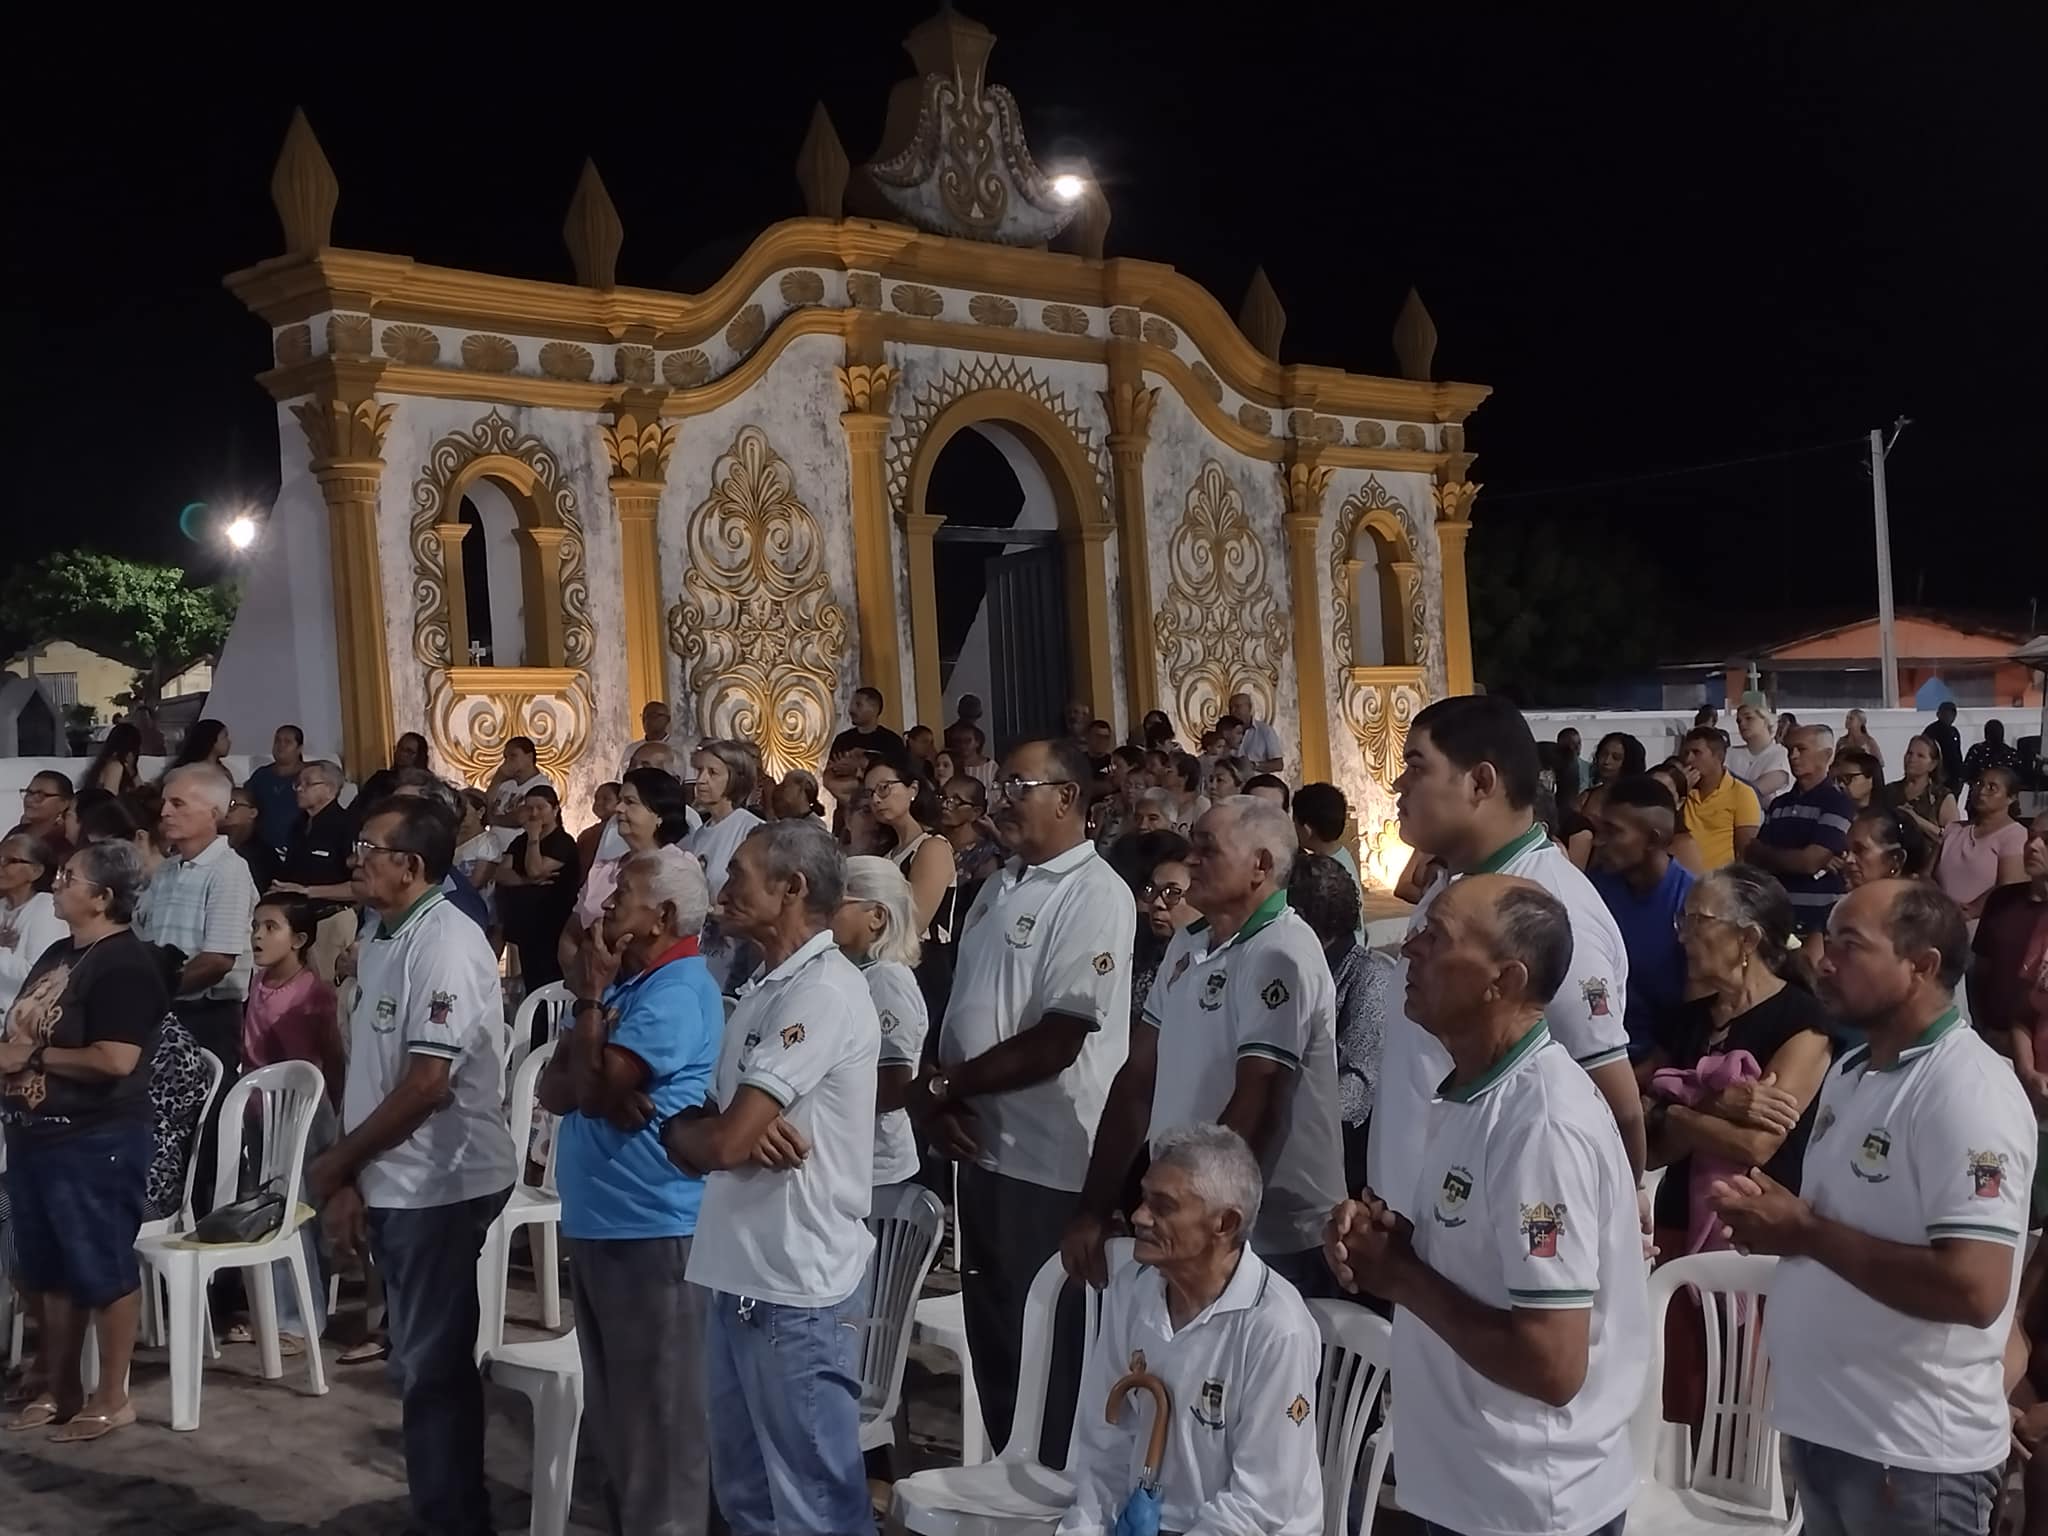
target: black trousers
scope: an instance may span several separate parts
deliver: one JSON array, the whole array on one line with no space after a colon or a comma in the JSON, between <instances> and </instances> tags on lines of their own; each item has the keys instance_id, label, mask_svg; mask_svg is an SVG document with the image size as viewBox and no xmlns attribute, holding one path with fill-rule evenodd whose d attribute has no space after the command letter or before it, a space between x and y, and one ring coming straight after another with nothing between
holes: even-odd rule
<instances>
[{"instance_id":1,"label":"black trousers","mask_svg":"<svg viewBox=\"0 0 2048 1536\"><path fill-rule=\"evenodd\" d=\"M1026 1297L1040 1268L1057 1253L1061 1237L1078 1204L1079 1196L963 1164L959 1180L963 1317L990 1446L1001 1450L1012 1432L1021 1362L1021 1338ZM1040 1453L1045 1466L1064 1468L1082 1362L1084 1305L1079 1285L1067 1283L1058 1307Z\"/></svg>"}]
</instances>

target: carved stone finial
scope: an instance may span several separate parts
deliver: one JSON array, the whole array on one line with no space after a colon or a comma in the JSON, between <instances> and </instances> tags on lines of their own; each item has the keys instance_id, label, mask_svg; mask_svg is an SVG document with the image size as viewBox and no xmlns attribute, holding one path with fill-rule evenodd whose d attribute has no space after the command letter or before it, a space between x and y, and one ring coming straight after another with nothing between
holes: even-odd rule
<instances>
[{"instance_id":1,"label":"carved stone finial","mask_svg":"<svg viewBox=\"0 0 2048 1536\"><path fill-rule=\"evenodd\" d=\"M600 426L613 478L649 481L663 480L678 432L678 424L651 420L643 423L632 413L621 411L614 422Z\"/></svg>"},{"instance_id":2,"label":"carved stone finial","mask_svg":"<svg viewBox=\"0 0 2048 1536\"><path fill-rule=\"evenodd\" d=\"M982 82L987 59L997 39L987 27L956 12L950 4L942 4L940 10L910 32L903 42L919 77L937 74L953 78L968 88L978 90Z\"/></svg>"},{"instance_id":3,"label":"carved stone finial","mask_svg":"<svg viewBox=\"0 0 2048 1536\"><path fill-rule=\"evenodd\" d=\"M805 213L812 217L838 219L843 215L845 194L850 174L850 162L823 103L814 106L808 130L800 147L795 169L804 204Z\"/></svg>"},{"instance_id":4,"label":"carved stone finial","mask_svg":"<svg viewBox=\"0 0 2048 1536\"><path fill-rule=\"evenodd\" d=\"M1438 341L1437 329L1416 289L1411 287L1398 315L1393 332L1393 344L1402 378L1426 382L1431 379L1434 355Z\"/></svg>"},{"instance_id":5,"label":"carved stone finial","mask_svg":"<svg viewBox=\"0 0 2048 1536\"><path fill-rule=\"evenodd\" d=\"M605 290L616 286L616 261L623 242L623 227L615 206L593 162L586 160L570 203L563 233L579 285Z\"/></svg>"},{"instance_id":6,"label":"carved stone finial","mask_svg":"<svg viewBox=\"0 0 2048 1536\"><path fill-rule=\"evenodd\" d=\"M841 389L846 411L854 413L879 414L887 412L889 396L897 377L897 369L883 362L875 365L855 364L834 369Z\"/></svg>"},{"instance_id":7,"label":"carved stone finial","mask_svg":"<svg viewBox=\"0 0 2048 1536\"><path fill-rule=\"evenodd\" d=\"M1287 316L1262 266L1253 273L1238 315L1239 328L1258 350L1277 361Z\"/></svg>"},{"instance_id":8,"label":"carved stone finial","mask_svg":"<svg viewBox=\"0 0 2048 1536\"><path fill-rule=\"evenodd\" d=\"M311 128L303 109L296 109L288 129L270 183L272 199L282 224L287 254L300 254L331 246L333 216L339 199L338 181Z\"/></svg>"},{"instance_id":9,"label":"carved stone finial","mask_svg":"<svg viewBox=\"0 0 2048 1536\"><path fill-rule=\"evenodd\" d=\"M1148 434L1150 420L1160 394L1159 388L1128 382L1119 384L1100 394L1110 421L1112 438L1123 437L1143 440Z\"/></svg>"}]
</instances>

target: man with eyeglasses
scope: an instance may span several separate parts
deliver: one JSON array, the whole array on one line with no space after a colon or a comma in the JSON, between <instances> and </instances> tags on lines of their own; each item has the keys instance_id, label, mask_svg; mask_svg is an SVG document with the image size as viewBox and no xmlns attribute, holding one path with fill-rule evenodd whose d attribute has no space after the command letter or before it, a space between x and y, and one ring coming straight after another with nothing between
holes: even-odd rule
<instances>
[{"instance_id":1,"label":"man with eyeglasses","mask_svg":"<svg viewBox=\"0 0 2048 1536\"><path fill-rule=\"evenodd\" d=\"M425 1530L460 1536L493 1530L484 1475L484 1402L474 1354L480 1324L476 1268L486 1234L508 1198L516 1174L515 1147L502 1110L505 1027L496 958L481 931L441 894L453 857L457 825L444 807L424 797L391 798L374 808L353 847L354 892L376 914L377 929L359 946L342 1137L309 1167L309 1184L339 1262L367 1247L384 1281L391 1354L402 1400L404 1449L414 1517Z\"/></svg>"},{"instance_id":2,"label":"man with eyeglasses","mask_svg":"<svg viewBox=\"0 0 2048 1536\"><path fill-rule=\"evenodd\" d=\"M939 1066L913 1082L907 1101L924 1140L961 1164L959 1187L965 1325L990 1442L1007 1443L1014 1413L1025 1296L1040 1267L1055 1253L1087 1174L1094 1131L1128 1046L1131 962L1136 916L1129 889L1089 841L1086 827L1089 763L1080 743L1064 740L1026 742L1009 753L990 799L997 832L1014 857L984 884L961 928L953 987L938 1049ZM1064 1447L1080 1361L1079 1296L1063 1300L1050 1388L1046 1445Z\"/></svg>"},{"instance_id":3,"label":"man with eyeglasses","mask_svg":"<svg viewBox=\"0 0 2048 1536\"><path fill-rule=\"evenodd\" d=\"M72 847L63 835L63 817L73 802L74 790L71 780L61 772L45 770L34 774L22 792L22 818L7 836L26 835L33 836L50 848L59 867L69 855Z\"/></svg>"}]
</instances>

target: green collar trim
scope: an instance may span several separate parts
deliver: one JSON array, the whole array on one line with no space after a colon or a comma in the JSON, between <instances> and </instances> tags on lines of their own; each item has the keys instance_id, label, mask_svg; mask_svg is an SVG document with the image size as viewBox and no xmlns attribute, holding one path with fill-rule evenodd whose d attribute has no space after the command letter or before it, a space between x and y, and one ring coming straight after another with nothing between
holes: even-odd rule
<instances>
[{"instance_id":1,"label":"green collar trim","mask_svg":"<svg viewBox=\"0 0 2048 1536\"><path fill-rule=\"evenodd\" d=\"M388 931L381 927L375 938L378 942L396 939L420 916L444 899L443 893L438 886L429 890L414 902Z\"/></svg>"},{"instance_id":2,"label":"green collar trim","mask_svg":"<svg viewBox=\"0 0 2048 1536\"><path fill-rule=\"evenodd\" d=\"M1533 823L1529 829L1484 859L1467 873L1474 874L1489 874L1498 872L1523 853L1544 844L1548 839L1548 835L1541 823Z\"/></svg>"},{"instance_id":3,"label":"green collar trim","mask_svg":"<svg viewBox=\"0 0 2048 1536\"><path fill-rule=\"evenodd\" d=\"M1278 919L1289 908L1285 890L1275 890L1253 912L1231 938L1207 952L1204 958L1219 952L1238 942L1249 939ZM1189 924L1188 931L1192 934L1206 933L1210 926L1209 921L1205 916Z\"/></svg>"},{"instance_id":4,"label":"green collar trim","mask_svg":"<svg viewBox=\"0 0 2048 1536\"><path fill-rule=\"evenodd\" d=\"M1478 1078L1467 1084L1453 1086L1454 1073L1439 1085L1438 1094L1445 1102L1468 1103L1484 1094L1508 1075L1527 1058L1550 1039L1546 1020L1539 1020L1506 1054Z\"/></svg>"},{"instance_id":5,"label":"green collar trim","mask_svg":"<svg viewBox=\"0 0 2048 1536\"><path fill-rule=\"evenodd\" d=\"M1935 1020L1912 1042L1902 1050L1896 1060L1888 1067L1879 1070L1896 1071L1928 1053L1941 1038L1961 1023L1960 1010L1952 1005Z\"/></svg>"}]
</instances>

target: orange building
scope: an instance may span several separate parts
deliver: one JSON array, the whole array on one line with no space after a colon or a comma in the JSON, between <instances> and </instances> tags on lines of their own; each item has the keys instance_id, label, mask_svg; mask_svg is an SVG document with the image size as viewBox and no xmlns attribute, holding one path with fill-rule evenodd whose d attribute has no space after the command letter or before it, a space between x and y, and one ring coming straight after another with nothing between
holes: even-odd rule
<instances>
[{"instance_id":1,"label":"orange building","mask_svg":"<svg viewBox=\"0 0 2048 1536\"><path fill-rule=\"evenodd\" d=\"M1925 613L1901 612L1894 621L1899 668L1899 698L1881 701L1879 625L1875 617L1837 625L1730 658L1726 664L1727 699L1736 700L1752 686L1750 667L1756 668L1763 691L1777 709L1866 706L1912 708L1918 689L1938 677L1960 706L2011 707L2041 704L2040 674L2013 657L2028 637L2016 631Z\"/></svg>"}]
</instances>

